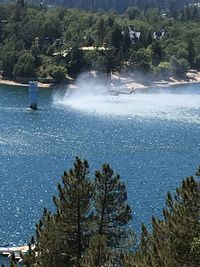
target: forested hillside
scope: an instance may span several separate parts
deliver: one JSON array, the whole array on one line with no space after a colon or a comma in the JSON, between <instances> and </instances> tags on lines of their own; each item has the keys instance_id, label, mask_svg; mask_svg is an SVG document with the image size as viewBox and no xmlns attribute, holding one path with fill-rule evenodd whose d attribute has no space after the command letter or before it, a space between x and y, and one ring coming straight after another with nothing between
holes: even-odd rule
<instances>
[{"instance_id":1,"label":"forested hillside","mask_svg":"<svg viewBox=\"0 0 200 267\"><path fill-rule=\"evenodd\" d=\"M174 8L178 9L184 6L185 5L192 3L197 3L200 1L190 0L42 0L44 1L36 0L27 0L24 2L30 2L38 4L40 4L42 1L44 5L61 5L66 7L75 8L91 9L93 10L102 9L107 10L112 9L117 11L121 13L125 11L129 6L136 6L141 9L145 9L157 7L160 8L167 8L171 9ZM1 0L0 2L8 2L12 0L10 0Z\"/></svg>"},{"instance_id":2,"label":"forested hillside","mask_svg":"<svg viewBox=\"0 0 200 267\"><path fill-rule=\"evenodd\" d=\"M135 71L135 70L156 76L158 78L162 76L175 75L184 75L190 68L200 69L200 8L195 5L183 8L179 11L175 9L167 12L164 16L162 12L155 8L150 8L144 11L135 7L129 8L124 14L120 15L110 11L98 11L94 12L75 9L53 8L47 9L43 6L29 6L21 1L10 4L3 4L0 8L0 69L3 76L15 79L19 77L26 78L37 78L45 80L51 78L58 82L63 80L66 74L72 75L76 75L83 71L94 70L109 74L110 72L124 70Z\"/></svg>"},{"instance_id":3,"label":"forested hillside","mask_svg":"<svg viewBox=\"0 0 200 267\"><path fill-rule=\"evenodd\" d=\"M145 9L153 7L166 8L175 8L173 7L179 8L185 5L186 4L193 2L197 2L199 1L187 0L175 0L177 1L171 0L60 0L54 1L50 0L49 3L63 5L67 7L85 8L88 9L103 9L107 10L110 9L114 9L121 13L125 11L129 6L136 6L140 8L141 9Z\"/></svg>"}]
</instances>

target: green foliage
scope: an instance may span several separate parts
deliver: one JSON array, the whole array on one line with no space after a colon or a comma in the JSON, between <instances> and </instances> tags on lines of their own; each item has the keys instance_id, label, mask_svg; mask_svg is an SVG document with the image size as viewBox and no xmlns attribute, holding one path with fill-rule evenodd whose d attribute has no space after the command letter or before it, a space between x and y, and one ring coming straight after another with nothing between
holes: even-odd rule
<instances>
[{"instance_id":1,"label":"green foliage","mask_svg":"<svg viewBox=\"0 0 200 267\"><path fill-rule=\"evenodd\" d=\"M40 74L41 69L46 71L48 67L43 59L47 56L52 65L61 66L67 69L69 74L75 75L90 68L108 73L125 68L138 69L144 71L148 71L152 69L159 73L160 69L159 63L168 62L176 75L184 74L188 68L199 68L200 40L200 28L199 24L200 18L200 9L196 6L192 4L181 9L181 1L135 1L118 2L113 0L100 3L95 1L89 7L94 10L102 5L107 9L114 7L125 14L119 16L116 12L110 11L95 11L91 12L83 10L59 8L50 9L40 8L23 2L1 5L0 11L0 34L1 48L0 55L1 69L5 76L12 77L12 75L19 72L22 77L27 77L27 72L26 67L21 67L21 58L24 51L33 55L35 59L34 64L35 72ZM130 39L129 32L129 26L133 31L142 33L138 39ZM166 34L158 40L154 39L153 32L158 32L163 28ZM77 1L77 3L68 3L70 6L85 7L88 3L81 1ZM99 48L106 47L109 49L105 51L100 49L96 51L81 49L90 46ZM157 5L165 9L155 8ZM55 79L58 83L61 78Z\"/></svg>"},{"instance_id":2,"label":"green foliage","mask_svg":"<svg viewBox=\"0 0 200 267\"><path fill-rule=\"evenodd\" d=\"M95 217L95 232L106 237L107 244L112 247L116 247L121 246L125 243L124 241L128 237L130 233L127 228L127 223L132 219L131 210L130 206L126 203L127 199L127 196L125 184L120 181L120 176L113 171L108 164L104 164L101 171L97 171L95 175L95 191L94 195Z\"/></svg>"},{"instance_id":3,"label":"green foliage","mask_svg":"<svg viewBox=\"0 0 200 267\"><path fill-rule=\"evenodd\" d=\"M24 8L25 5L24 0L19 0L17 1L20 7L23 8Z\"/></svg>"},{"instance_id":4,"label":"green foliage","mask_svg":"<svg viewBox=\"0 0 200 267\"><path fill-rule=\"evenodd\" d=\"M68 266L80 266L81 257L87 246L89 241L89 231L90 227L89 225L90 211L92 188L92 184L87 178L89 167L87 161L82 161L77 157L73 168L68 172L64 172L62 179L62 185L58 184L59 197L54 197L54 202L56 209L55 215L45 209L44 214L37 226L37 235L36 250L39 254L35 257L35 261L38 262L38 266L57 266L61 267Z\"/></svg>"},{"instance_id":5,"label":"green foliage","mask_svg":"<svg viewBox=\"0 0 200 267\"><path fill-rule=\"evenodd\" d=\"M119 25L115 25L112 29L110 33L110 45L116 49L118 49L122 46L123 40L122 30L120 26Z\"/></svg>"},{"instance_id":6,"label":"green foliage","mask_svg":"<svg viewBox=\"0 0 200 267\"><path fill-rule=\"evenodd\" d=\"M104 1L92 1L86 0L82 1L68 0L57 0L56 2L57 4L72 8L80 8L92 10L104 9L105 10L111 9L116 11L122 13L129 7L136 6L143 10L147 9L148 8L155 8L156 5L159 9L169 9L173 15L177 8L178 9L190 3L193 3L197 1L185 0L154 0L151 1L147 0L132 0L126 1L128 0L117 2L119 1L114 0ZM39 2L37 1L39 0L35 1L33 2Z\"/></svg>"},{"instance_id":7,"label":"green foliage","mask_svg":"<svg viewBox=\"0 0 200 267\"><path fill-rule=\"evenodd\" d=\"M187 177L182 183L180 187L176 189L176 194L173 196L168 192L166 202L167 207L163 211L163 219L152 218L152 233L148 233L147 229L143 225L140 247L136 254L130 259L138 266L146 266L150 267L161 266L175 266L180 267L184 266L197 267L199 263L200 256L199 249L200 213L199 209L200 197L200 183L192 177Z\"/></svg>"},{"instance_id":8,"label":"green foliage","mask_svg":"<svg viewBox=\"0 0 200 267\"><path fill-rule=\"evenodd\" d=\"M33 251L30 244L29 254L23 257L25 265L29 266L46 267L52 266L57 267L65 267L83 266L81 267L105 266L109 263L118 262L116 255L116 250L120 245L120 250L127 246L127 241L132 233L127 226L132 217L130 206L126 203L127 199L126 189L124 183L120 182L119 174L115 174L108 164L104 164L101 171L97 171L94 180L88 179L89 171L89 166L87 161L76 158L73 168L63 174L62 180L62 184L58 184L59 195L53 198L55 206L55 213L52 213L45 208L42 218L36 226L36 242L32 241L31 243L36 245Z\"/></svg>"},{"instance_id":9,"label":"green foliage","mask_svg":"<svg viewBox=\"0 0 200 267\"><path fill-rule=\"evenodd\" d=\"M188 52L188 61L191 67L192 67L194 66L195 54L194 44L192 39L189 39L188 44L187 50Z\"/></svg>"},{"instance_id":10,"label":"green foliage","mask_svg":"<svg viewBox=\"0 0 200 267\"><path fill-rule=\"evenodd\" d=\"M105 31L106 31L105 23L103 18L101 18L97 21L96 28L96 33L95 33L97 40L97 44L102 44L104 40Z\"/></svg>"},{"instance_id":11,"label":"green foliage","mask_svg":"<svg viewBox=\"0 0 200 267\"><path fill-rule=\"evenodd\" d=\"M195 237L192 242L191 245L191 255L192 259L195 259L194 262L196 261L197 265L198 264L200 257L200 240L199 236L197 237Z\"/></svg>"},{"instance_id":12,"label":"green foliage","mask_svg":"<svg viewBox=\"0 0 200 267\"><path fill-rule=\"evenodd\" d=\"M19 58L17 63L15 65L13 70L13 74L16 78L18 76L21 77L27 77L25 78L35 77L35 59L31 53L25 51Z\"/></svg>"},{"instance_id":13,"label":"green foliage","mask_svg":"<svg viewBox=\"0 0 200 267\"><path fill-rule=\"evenodd\" d=\"M109 72L109 67L112 63L112 59L113 59L112 57L110 62L110 56L109 58L105 56L104 52L99 52L101 51L93 50L95 51L90 51L85 54L85 60L88 67L93 70L94 69L100 72L105 73Z\"/></svg>"},{"instance_id":14,"label":"green foliage","mask_svg":"<svg viewBox=\"0 0 200 267\"><path fill-rule=\"evenodd\" d=\"M161 45L159 41L154 41L156 42L153 42L151 46L152 56L152 61L153 65L157 66L161 61L163 57L163 53Z\"/></svg>"},{"instance_id":15,"label":"green foliage","mask_svg":"<svg viewBox=\"0 0 200 267\"><path fill-rule=\"evenodd\" d=\"M135 248L129 246L127 250L123 249L128 245L125 241L130 233L127 226L132 217L130 208L127 203L127 197L125 185L120 180L120 176L113 171L109 164L103 164L101 171L96 171L94 180L88 178L89 172L89 167L87 161L76 158L73 168L68 172L64 172L62 179L62 185L58 184L59 195L53 198L56 210L54 214L45 209L43 216L36 227L36 243L32 238L29 251L27 255L23 257L25 266L50 267L48 266L61 267L67 266L88 267L116 266L131 267L169 267L174 266L181 267L185 266L192 267L199 267L200 253L200 183L197 177L187 177L176 190L176 194L167 193L166 203L166 207L163 211L163 218L158 218L152 217L151 231L148 230L146 226L142 223L140 241ZM195 175L200 176L200 167ZM30 247L34 244L36 245L35 250Z\"/></svg>"},{"instance_id":16,"label":"green foliage","mask_svg":"<svg viewBox=\"0 0 200 267\"><path fill-rule=\"evenodd\" d=\"M12 77L14 67L18 60L18 57L17 52L14 47L13 47L11 43L7 43L3 48L1 52L1 68L5 76Z\"/></svg>"},{"instance_id":17,"label":"green foliage","mask_svg":"<svg viewBox=\"0 0 200 267\"><path fill-rule=\"evenodd\" d=\"M130 62L132 65L132 66L136 67L137 70L144 71L149 71L151 66L150 65L150 58L149 51L146 49L142 48L137 51L133 50L131 52L130 58Z\"/></svg>"},{"instance_id":18,"label":"green foliage","mask_svg":"<svg viewBox=\"0 0 200 267\"><path fill-rule=\"evenodd\" d=\"M184 75L187 71L189 68L189 64L187 60L186 59L182 59L178 60L176 57L172 56L170 60L170 63L172 71L175 75Z\"/></svg>"},{"instance_id":19,"label":"green foliage","mask_svg":"<svg viewBox=\"0 0 200 267\"><path fill-rule=\"evenodd\" d=\"M128 9L126 11L126 17L127 15L130 20L131 20L139 18L141 14L141 11L136 7L128 7Z\"/></svg>"},{"instance_id":20,"label":"green foliage","mask_svg":"<svg viewBox=\"0 0 200 267\"><path fill-rule=\"evenodd\" d=\"M99 63L99 61L100 63L102 58L99 52L100 51L94 50L93 51L89 51L85 53L85 61L88 67L92 69L100 70L101 68L101 62L100 64ZM99 64L100 65L99 66L97 65Z\"/></svg>"},{"instance_id":21,"label":"green foliage","mask_svg":"<svg viewBox=\"0 0 200 267\"><path fill-rule=\"evenodd\" d=\"M85 60L83 52L75 45L74 46L69 53L66 59L67 63L67 68L70 74L77 74L83 70L86 65L85 62Z\"/></svg>"},{"instance_id":22,"label":"green foliage","mask_svg":"<svg viewBox=\"0 0 200 267\"><path fill-rule=\"evenodd\" d=\"M52 65L54 66L50 66L47 70L47 74L48 72L50 76L57 82L63 82L66 78L67 71L65 67L57 65Z\"/></svg>"},{"instance_id":23,"label":"green foliage","mask_svg":"<svg viewBox=\"0 0 200 267\"><path fill-rule=\"evenodd\" d=\"M198 70L200 70L200 56L197 56L195 59L194 65L195 63L195 68Z\"/></svg>"},{"instance_id":24,"label":"green foliage","mask_svg":"<svg viewBox=\"0 0 200 267\"><path fill-rule=\"evenodd\" d=\"M111 250L107 247L106 240L105 236L101 235L93 235L90 240L88 249L87 249L85 254L81 261L81 267L100 267L105 266L109 264L113 261L113 254Z\"/></svg>"},{"instance_id":25,"label":"green foliage","mask_svg":"<svg viewBox=\"0 0 200 267\"><path fill-rule=\"evenodd\" d=\"M159 10L156 8L151 8L147 10L146 13L146 17L148 22L151 23L158 23L160 19L160 17Z\"/></svg>"},{"instance_id":26,"label":"green foliage","mask_svg":"<svg viewBox=\"0 0 200 267\"><path fill-rule=\"evenodd\" d=\"M161 77L168 77L171 72L171 67L169 63L167 62L162 62L156 67L155 67L154 71L156 75L160 76Z\"/></svg>"},{"instance_id":27,"label":"green foliage","mask_svg":"<svg viewBox=\"0 0 200 267\"><path fill-rule=\"evenodd\" d=\"M188 51L185 49L184 48L180 48L177 52L177 59L188 59L189 58Z\"/></svg>"},{"instance_id":28,"label":"green foliage","mask_svg":"<svg viewBox=\"0 0 200 267\"><path fill-rule=\"evenodd\" d=\"M46 17L43 26L43 38L48 38L49 41L52 41L56 39L56 38L60 38L62 34L62 25L60 19L55 15L57 14L51 14L50 12L46 14Z\"/></svg>"},{"instance_id":29,"label":"green foliage","mask_svg":"<svg viewBox=\"0 0 200 267\"><path fill-rule=\"evenodd\" d=\"M23 266L25 266L29 267L34 266L34 263L36 267L37 266L36 263L36 254L35 250L33 250L34 245L35 247L35 241L33 236L31 239L31 243L28 244L29 248L28 252L24 255L22 255L23 262Z\"/></svg>"},{"instance_id":30,"label":"green foliage","mask_svg":"<svg viewBox=\"0 0 200 267\"><path fill-rule=\"evenodd\" d=\"M15 258L15 255L13 254L11 254L10 261L10 267L17 267L17 262Z\"/></svg>"},{"instance_id":31,"label":"green foliage","mask_svg":"<svg viewBox=\"0 0 200 267\"><path fill-rule=\"evenodd\" d=\"M93 65L95 68L97 70L103 73L109 74L113 71L120 70L121 66L122 63L123 65L123 55L121 54L121 50L110 50L108 51L104 51L97 56L96 60Z\"/></svg>"},{"instance_id":32,"label":"green foliage","mask_svg":"<svg viewBox=\"0 0 200 267\"><path fill-rule=\"evenodd\" d=\"M56 214L55 216L45 209L44 210L43 216L39 222L36 226L36 232L37 242L35 251L31 252L29 256L30 257L27 257L25 262L29 262L32 261L32 264L36 264L35 263L39 266L51 266L51 264L56 267L57 266L62 266L62 264L65 260L68 263L70 263L68 248L68 243L61 239L61 233L58 237L58 233L61 229L60 228L60 224L56 221L58 221Z\"/></svg>"}]
</instances>

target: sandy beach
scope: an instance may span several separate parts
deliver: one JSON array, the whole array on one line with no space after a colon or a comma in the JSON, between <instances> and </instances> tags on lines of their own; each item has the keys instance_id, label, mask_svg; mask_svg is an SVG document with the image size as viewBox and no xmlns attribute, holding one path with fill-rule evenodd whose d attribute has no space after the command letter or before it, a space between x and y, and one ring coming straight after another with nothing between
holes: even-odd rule
<instances>
[{"instance_id":1,"label":"sandy beach","mask_svg":"<svg viewBox=\"0 0 200 267\"><path fill-rule=\"evenodd\" d=\"M1 77L0 82L0 84L5 85L9 85L19 87L17 86L24 87L28 87L29 85L25 83L20 83L13 80L3 79ZM43 88L49 88L54 84L48 83L42 83L38 82L38 87Z\"/></svg>"},{"instance_id":2,"label":"sandy beach","mask_svg":"<svg viewBox=\"0 0 200 267\"><path fill-rule=\"evenodd\" d=\"M200 72L199 72L195 70L191 70L187 72L187 74L183 77L179 78L175 77L170 77L166 79L158 79L156 80L148 79L148 77L141 76L141 74L130 73L127 75L126 73L122 74L112 74L111 79L113 82L113 84L120 84L123 89L126 90L132 90L134 89L139 90L137 89L154 88L169 87L178 85L182 85L200 83Z\"/></svg>"},{"instance_id":3,"label":"sandy beach","mask_svg":"<svg viewBox=\"0 0 200 267\"><path fill-rule=\"evenodd\" d=\"M187 73L184 77L180 78L174 77L170 77L166 79L157 79L155 80L149 79L143 75L136 73L125 72L123 73L112 73L111 78L111 82L113 83L114 87L120 87L120 89L130 91L134 89L134 90L150 88L160 88L173 86L180 85L199 83L200 83L200 71L192 70L191 70L187 72ZM28 87L28 84L24 83L20 83L13 80L6 79L0 78L0 84L5 85L17 86ZM49 88L55 85L51 83L44 83L38 82L38 86L41 88ZM73 79L68 79L68 81L71 80L69 86L71 88L76 88L75 80ZM96 77L96 73L95 72L91 72L91 73L94 78ZM59 84L54 84L57 85Z\"/></svg>"}]
</instances>

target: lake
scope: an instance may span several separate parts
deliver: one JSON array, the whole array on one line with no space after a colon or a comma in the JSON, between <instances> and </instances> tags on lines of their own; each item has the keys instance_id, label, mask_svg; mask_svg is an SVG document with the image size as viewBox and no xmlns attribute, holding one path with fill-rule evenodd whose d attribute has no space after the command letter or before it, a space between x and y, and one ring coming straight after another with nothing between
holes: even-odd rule
<instances>
[{"instance_id":1,"label":"lake","mask_svg":"<svg viewBox=\"0 0 200 267\"><path fill-rule=\"evenodd\" d=\"M53 208L52 196L57 193L57 185L64 171L72 166L75 156L85 158L90 162L91 177L95 176L94 171L100 168L102 163L108 162L121 176L122 180L126 183L128 191L128 200L133 210L133 225L138 233L142 221L149 225L152 215L161 216L167 191L174 192L176 188L186 176L194 174L200 162L200 85L181 86L167 89L143 90L132 95L124 95L114 96L98 93L99 89L95 91L94 86L85 84L79 86L79 89L69 93L62 90L43 89L38 92L38 104L39 108L36 112L28 110L28 89L0 86L0 215L0 246L5 244L16 245L27 243L34 232L35 224L41 216L44 207Z\"/></svg>"}]
</instances>

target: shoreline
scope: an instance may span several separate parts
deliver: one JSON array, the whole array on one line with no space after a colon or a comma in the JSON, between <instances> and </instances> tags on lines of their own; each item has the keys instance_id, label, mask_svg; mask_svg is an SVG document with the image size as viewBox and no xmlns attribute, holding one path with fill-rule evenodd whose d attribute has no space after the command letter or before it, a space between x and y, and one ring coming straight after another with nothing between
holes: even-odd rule
<instances>
[{"instance_id":1,"label":"shoreline","mask_svg":"<svg viewBox=\"0 0 200 267\"><path fill-rule=\"evenodd\" d=\"M0 85L12 86L17 87L28 87L29 85L30 84L24 83L20 83L13 80L5 79L0 79ZM38 82L38 87L41 88L49 88L53 86L55 84L49 83L44 83Z\"/></svg>"},{"instance_id":2,"label":"shoreline","mask_svg":"<svg viewBox=\"0 0 200 267\"><path fill-rule=\"evenodd\" d=\"M124 74L116 74L116 73L111 75L111 79L115 85L115 83L116 83L120 84L122 89L130 91L134 89L135 90L145 89L160 88L167 88L175 86L196 84L200 83L200 71L193 70L189 70L184 77L180 77L180 78L172 76L166 79L162 79L162 78L156 80L152 80L147 78L143 76L137 77L137 74L131 74L127 75L126 73Z\"/></svg>"},{"instance_id":3,"label":"shoreline","mask_svg":"<svg viewBox=\"0 0 200 267\"><path fill-rule=\"evenodd\" d=\"M127 90L134 90L156 88L166 88L181 85L187 85L200 83L200 71L193 70L189 70L184 77L179 78L172 76L167 79L154 80L146 81L146 78L143 80L141 76L138 80L137 74L133 73L112 73L111 76L111 81L122 89ZM17 87L27 87L30 86L26 83L20 83L13 80L5 79L0 79L0 85L12 86ZM67 83L56 84L50 83L44 83L38 82L38 87L43 89L48 88L46 89L51 88L57 86L63 85L67 85ZM72 83L68 83L68 87L71 88L76 88L75 82L76 80L75 79ZM96 77L96 73L92 72L91 73L94 78Z\"/></svg>"}]
</instances>

